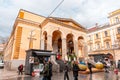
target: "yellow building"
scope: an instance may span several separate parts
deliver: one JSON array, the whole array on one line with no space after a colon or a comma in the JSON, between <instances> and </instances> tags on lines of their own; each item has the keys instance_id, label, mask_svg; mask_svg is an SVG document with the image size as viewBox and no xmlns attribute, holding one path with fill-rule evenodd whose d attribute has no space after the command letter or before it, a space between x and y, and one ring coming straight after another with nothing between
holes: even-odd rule
<instances>
[{"instance_id":1,"label":"yellow building","mask_svg":"<svg viewBox=\"0 0 120 80\"><path fill-rule=\"evenodd\" d=\"M120 9L115 11L114 11L110 13L109 14L108 19L109 17L109 23L101 26L97 25L95 27L88 29L87 38L88 42L87 40L88 46L88 53L91 54L112 54L112 55L115 59L117 62L120 58L119 59L120 55Z\"/></svg>"},{"instance_id":2,"label":"yellow building","mask_svg":"<svg viewBox=\"0 0 120 80\"><path fill-rule=\"evenodd\" d=\"M86 53L85 47L86 45L82 43L86 43L86 29L79 24L75 21L73 19L61 18L51 17L47 18L43 16L29 12L30 11L22 10L22 8L19 12L14 24L12 32L8 42L4 50L4 59L6 63L6 67L10 67L8 68L13 69L16 67L20 64L25 64L26 53L25 51L29 49L36 49L47 50L51 50L55 53L59 53L58 52L62 54L62 59L64 60L67 53L70 53L75 52L76 56L79 57L88 55Z\"/></svg>"},{"instance_id":3,"label":"yellow building","mask_svg":"<svg viewBox=\"0 0 120 80\"><path fill-rule=\"evenodd\" d=\"M3 58L3 54L4 56L3 52L4 46L5 48L5 43L1 43L0 46L0 60L4 59Z\"/></svg>"}]
</instances>

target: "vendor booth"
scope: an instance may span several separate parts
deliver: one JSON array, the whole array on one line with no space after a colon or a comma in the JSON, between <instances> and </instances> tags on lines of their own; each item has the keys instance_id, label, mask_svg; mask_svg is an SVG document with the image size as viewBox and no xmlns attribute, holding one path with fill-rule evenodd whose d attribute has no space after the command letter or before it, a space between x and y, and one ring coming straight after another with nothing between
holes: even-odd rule
<instances>
[{"instance_id":1,"label":"vendor booth","mask_svg":"<svg viewBox=\"0 0 120 80\"><path fill-rule=\"evenodd\" d=\"M34 72L37 73L39 75L41 71L42 71L44 66L43 63L46 59L47 62L51 55L52 55L56 56L55 55L52 51L44 50L31 49L26 51L26 55L25 68L25 74L27 74L31 75L33 71Z\"/></svg>"},{"instance_id":2,"label":"vendor booth","mask_svg":"<svg viewBox=\"0 0 120 80\"><path fill-rule=\"evenodd\" d=\"M100 61L103 62L105 57L106 57L106 54L100 53L98 54L89 54L89 56L93 56L94 58L95 63L96 62Z\"/></svg>"}]
</instances>

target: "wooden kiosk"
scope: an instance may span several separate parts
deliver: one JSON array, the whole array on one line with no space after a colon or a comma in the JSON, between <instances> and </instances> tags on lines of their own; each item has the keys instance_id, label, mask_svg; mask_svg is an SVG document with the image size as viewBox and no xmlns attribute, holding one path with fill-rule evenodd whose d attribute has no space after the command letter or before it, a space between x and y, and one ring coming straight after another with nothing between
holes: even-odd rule
<instances>
[{"instance_id":1,"label":"wooden kiosk","mask_svg":"<svg viewBox=\"0 0 120 80\"><path fill-rule=\"evenodd\" d=\"M46 60L48 60L51 55L55 55L55 54L51 52L53 51L44 50L30 49L31 50L27 50L26 53L25 67L25 74L31 75L32 73L35 69L39 71L43 65L43 61Z\"/></svg>"}]
</instances>

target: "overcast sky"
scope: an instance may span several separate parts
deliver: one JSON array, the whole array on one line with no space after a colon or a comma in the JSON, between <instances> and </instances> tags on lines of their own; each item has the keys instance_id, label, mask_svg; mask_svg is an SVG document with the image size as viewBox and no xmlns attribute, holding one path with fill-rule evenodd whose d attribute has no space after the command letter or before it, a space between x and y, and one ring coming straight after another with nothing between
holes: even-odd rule
<instances>
[{"instance_id":1,"label":"overcast sky","mask_svg":"<svg viewBox=\"0 0 120 80\"><path fill-rule=\"evenodd\" d=\"M75 20L80 24L88 28L95 25L95 23L102 24L107 23L108 21L107 16L108 18L108 13L109 13L120 8L120 0L64 0L64 2L62 4L51 16L58 17L67 18L71 18ZM47 17L55 7L59 4L61 0L0 0L0 36L9 36L12 30L15 19L17 16L20 9L22 9L41 15Z\"/></svg>"}]
</instances>

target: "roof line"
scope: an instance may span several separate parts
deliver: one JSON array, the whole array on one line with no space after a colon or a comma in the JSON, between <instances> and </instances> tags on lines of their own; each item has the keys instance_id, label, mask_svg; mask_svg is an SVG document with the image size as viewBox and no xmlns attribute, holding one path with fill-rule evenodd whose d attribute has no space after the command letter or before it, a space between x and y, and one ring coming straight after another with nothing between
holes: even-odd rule
<instances>
[{"instance_id":1,"label":"roof line","mask_svg":"<svg viewBox=\"0 0 120 80\"><path fill-rule=\"evenodd\" d=\"M46 18L46 17L35 13L22 9L20 9L19 12L22 10L23 11L33 14L39 16Z\"/></svg>"},{"instance_id":2,"label":"roof line","mask_svg":"<svg viewBox=\"0 0 120 80\"><path fill-rule=\"evenodd\" d=\"M48 18L52 18L60 20L65 20L63 21L67 20L70 21L74 23L80 27L86 29L85 27L84 27L73 19L69 18L65 18L55 17L50 17Z\"/></svg>"}]
</instances>

